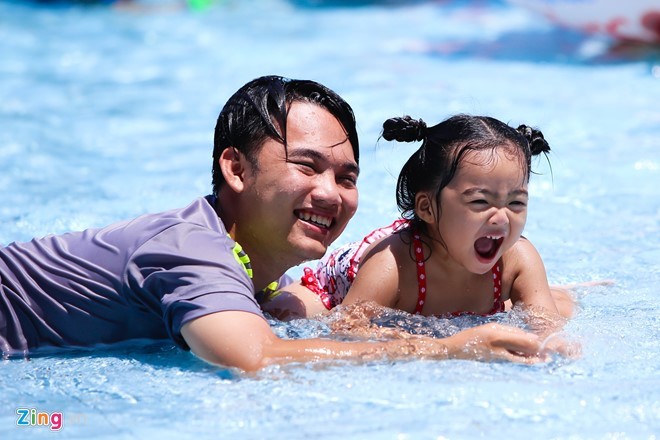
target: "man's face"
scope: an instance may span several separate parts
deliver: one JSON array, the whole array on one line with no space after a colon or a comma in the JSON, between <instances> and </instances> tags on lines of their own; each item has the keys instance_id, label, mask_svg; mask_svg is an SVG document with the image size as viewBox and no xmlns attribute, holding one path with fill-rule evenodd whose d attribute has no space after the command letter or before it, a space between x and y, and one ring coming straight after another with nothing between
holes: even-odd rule
<instances>
[{"instance_id":1,"label":"man's face","mask_svg":"<svg viewBox=\"0 0 660 440\"><path fill-rule=\"evenodd\" d=\"M249 167L245 174L246 189L243 196L240 236L235 238L245 247L252 258L256 253L272 262L291 267L307 260L320 258L332 242L337 239L357 209L358 195L356 184L359 170L354 156L352 147L341 125L333 115L319 105L295 101L290 107L287 120L287 152L282 144L270 139L266 141L257 155L257 167Z\"/></svg>"}]
</instances>

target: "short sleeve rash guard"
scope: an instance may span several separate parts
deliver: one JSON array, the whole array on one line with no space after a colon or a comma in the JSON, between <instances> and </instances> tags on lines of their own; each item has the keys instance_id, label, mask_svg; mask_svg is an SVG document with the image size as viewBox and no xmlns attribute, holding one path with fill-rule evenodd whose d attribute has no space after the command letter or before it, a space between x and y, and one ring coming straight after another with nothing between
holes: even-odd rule
<instances>
[{"instance_id":1,"label":"short sleeve rash guard","mask_svg":"<svg viewBox=\"0 0 660 440\"><path fill-rule=\"evenodd\" d=\"M244 268L233 255L235 243L227 234L225 227L212 206L213 196L196 200L185 208L147 215L101 228L36 239L26 243L13 243L0 249L0 348L4 354L22 353L42 347L84 346L107 344L134 339L161 339L169 337L184 349L188 349L179 331L186 322L207 314L224 311L244 311L263 316L254 296L254 287Z\"/></svg>"}]
</instances>

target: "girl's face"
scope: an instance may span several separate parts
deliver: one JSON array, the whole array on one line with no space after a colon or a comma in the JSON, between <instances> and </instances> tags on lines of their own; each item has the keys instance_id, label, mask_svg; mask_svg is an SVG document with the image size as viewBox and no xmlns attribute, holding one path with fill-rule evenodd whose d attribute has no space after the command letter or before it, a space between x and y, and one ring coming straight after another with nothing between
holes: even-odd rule
<instances>
[{"instance_id":1,"label":"girl's face","mask_svg":"<svg viewBox=\"0 0 660 440\"><path fill-rule=\"evenodd\" d=\"M484 273L490 270L506 251L510 249L520 237L526 223L528 198L527 177L523 169L519 155L514 153L507 145L491 150L468 152L458 168L455 176L441 192L440 197L441 207L437 230L447 247L449 257L473 273Z\"/></svg>"}]
</instances>

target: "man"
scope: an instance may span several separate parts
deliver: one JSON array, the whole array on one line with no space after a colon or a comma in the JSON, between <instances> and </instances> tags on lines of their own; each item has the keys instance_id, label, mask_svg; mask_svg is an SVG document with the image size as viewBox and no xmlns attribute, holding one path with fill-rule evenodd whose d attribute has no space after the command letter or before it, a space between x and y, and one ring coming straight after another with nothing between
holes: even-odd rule
<instances>
[{"instance_id":1,"label":"man","mask_svg":"<svg viewBox=\"0 0 660 440\"><path fill-rule=\"evenodd\" d=\"M211 363L256 370L268 364L323 359L368 359L409 357L499 359L528 362L539 361L539 339L520 330L494 325L473 328L446 339L412 338L382 342L342 342L319 339L284 340L275 336L264 317L254 294L268 288L292 266L322 256L356 211L359 146L352 109L338 95L318 83L267 76L250 81L231 97L218 117L214 139L213 195L197 199L187 207L141 217L102 228L36 239L28 243L13 243L0 250L0 345L5 355L52 347L87 346L144 338L155 339L171 338L175 343Z\"/></svg>"}]
</instances>

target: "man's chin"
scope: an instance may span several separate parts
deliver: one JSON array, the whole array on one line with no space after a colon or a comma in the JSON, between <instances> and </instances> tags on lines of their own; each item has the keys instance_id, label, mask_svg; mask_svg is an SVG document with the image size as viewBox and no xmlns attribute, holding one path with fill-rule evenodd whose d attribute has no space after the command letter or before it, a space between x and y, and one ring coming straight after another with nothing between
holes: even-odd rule
<instances>
[{"instance_id":1,"label":"man's chin","mask_svg":"<svg viewBox=\"0 0 660 440\"><path fill-rule=\"evenodd\" d=\"M292 250L292 255L296 255L302 261L318 260L326 253L330 244L334 241L334 236L332 239L328 236L316 236L308 233L306 234L298 234L290 236L288 242Z\"/></svg>"},{"instance_id":2,"label":"man's chin","mask_svg":"<svg viewBox=\"0 0 660 440\"><path fill-rule=\"evenodd\" d=\"M319 243L313 246L306 246L300 249L299 250L299 255L304 259L303 261L317 260L323 257L327 251L327 246L322 245Z\"/></svg>"}]
</instances>

